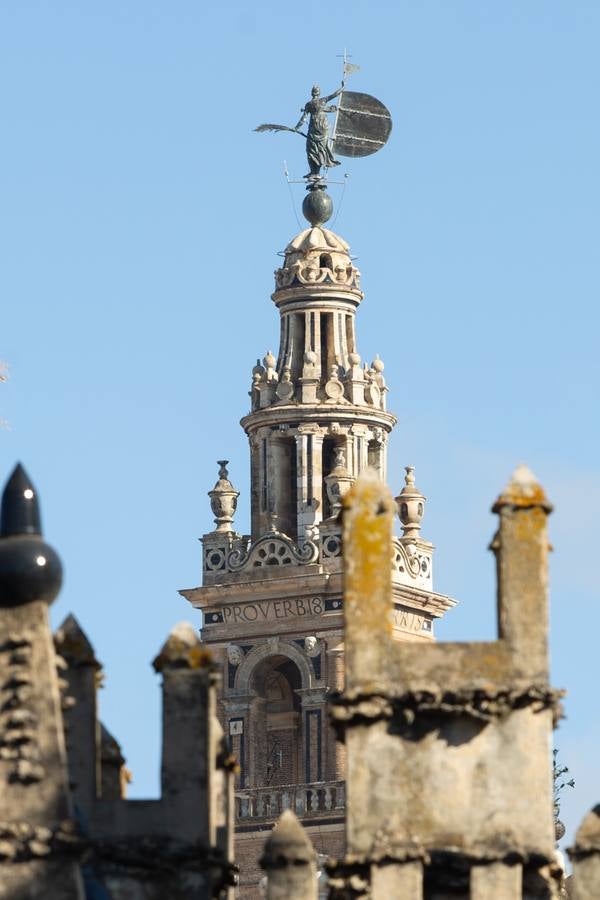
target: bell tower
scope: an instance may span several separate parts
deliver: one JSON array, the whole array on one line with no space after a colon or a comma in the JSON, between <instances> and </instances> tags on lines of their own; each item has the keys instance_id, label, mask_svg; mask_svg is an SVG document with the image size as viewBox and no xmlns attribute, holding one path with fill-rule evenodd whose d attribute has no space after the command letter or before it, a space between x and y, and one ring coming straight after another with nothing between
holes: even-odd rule
<instances>
[{"instance_id":1,"label":"bell tower","mask_svg":"<svg viewBox=\"0 0 600 900\"><path fill-rule=\"evenodd\" d=\"M250 411L241 421L250 446L251 533L237 533L233 523L238 494L229 477L226 461L219 461L219 478L209 494L216 528L203 536L203 586L181 592L203 615L202 638L222 663L224 674L220 714L239 766L236 796L237 858L241 865L240 897L260 897L258 860L267 831L284 809L291 808L300 817L318 851L326 856L344 854L344 747L336 743L326 712L328 692L343 687L342 547L340 514L342 497L359 474L369 466L385 481L388 439L397 419L388 409L383 361L377 356L366 365L359 354L355 316L363 298L359 274L346 241L325 226L332 206L323 184L312 186L302 208L310 225L291 240L276 271L273 301L280 314L280 341L277 356L268 351L252 370ZM455 601L432 590L432 544L419 535L426 500L416 486L411 465L397 502L402 532L395 540L391 564L393 581L392 631L397 640L432 641L435 622Z\"/></svg>"}]
</instances>

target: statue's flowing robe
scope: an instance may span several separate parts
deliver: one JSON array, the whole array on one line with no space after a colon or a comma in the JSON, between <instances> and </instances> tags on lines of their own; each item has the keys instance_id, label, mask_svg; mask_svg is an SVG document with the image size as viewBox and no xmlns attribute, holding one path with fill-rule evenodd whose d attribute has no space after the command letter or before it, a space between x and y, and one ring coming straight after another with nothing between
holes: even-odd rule
<instances>
[{"instance_id":1,"label":"statue's flowing robe","mask_svg":"<svg viewBox=\"0 0 600 900\"><path fill-rule=\"evenodd\" d=\"M325 108L325 103L321 100L311 100L305 106L305 113L310 115L306 146L307 157L311 166L331 168L335 164L335 160L328 144L329 125Z\"/></svg>"}]
</instances>

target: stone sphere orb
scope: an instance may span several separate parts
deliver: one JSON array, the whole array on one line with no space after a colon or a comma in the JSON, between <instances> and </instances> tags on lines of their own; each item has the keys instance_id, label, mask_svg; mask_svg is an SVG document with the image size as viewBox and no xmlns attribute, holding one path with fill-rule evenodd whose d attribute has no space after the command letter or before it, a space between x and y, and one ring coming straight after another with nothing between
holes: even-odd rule
<instances>
[{"instance_id":1,"label":"stone sphere orb","mask_svg":"<svg viewBox=\"0 0 600 900\"><path fill-rule=\"evenodd\" d=\"M39 600L50 604L58 594L62 581L62 565L56 552L37 535L17 535L0 539L0 607L13 607Z\"/></svg>"},{"instance_id":2,"label":"stone sphere orb","mask_svg":"<svg viewBox=\"0 0 600 900\"><path fill-rule=\"evenodd\" d=\"M312 226L320 225L326 222L330 219L333 212L333 201L327 192L323 189L313 189L308 192L304 198L302 206L302 210L305 217Z\"/></svg>"}]
</instances>

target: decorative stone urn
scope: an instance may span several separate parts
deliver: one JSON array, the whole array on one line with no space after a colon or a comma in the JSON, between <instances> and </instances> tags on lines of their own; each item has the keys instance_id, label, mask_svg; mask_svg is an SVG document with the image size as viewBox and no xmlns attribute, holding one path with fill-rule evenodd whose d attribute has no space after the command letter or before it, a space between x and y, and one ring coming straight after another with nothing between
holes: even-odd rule
<instances>
[{"instance_id":1,"label":"decorative stone urn","mask_svg":"<svg viewBox=\"0 0 600 900\"><path fill-rule=\"evenodd\" d=\"M324 480L326 485L327 494L332 510L331 519L336 518L341 510L343 497L348 491L354 481L354 479L346 467L345 451L340 447L334 449L335 457L334 466L329 475L326 476Z\"/></svg>"},{"instance_id":2,"label":"decorative stone urn","mask_svg":"<svg viewBox=\"0 0 600 900\"><path fill-rule=\"evenodd\" d=\"M403 537L410 537L414 538L418 536L421 526L426 498L416 487L415 482L413 466L406 466L405 486L402 489L399 495L395 498L399 517L403 527Z\"/></svg>"},{"instance_id":3,"label":"decorative stone urn","mask_svg":"<svg viewBox=\"0 0 600 900\"><path fill-rule=\"evenodd\" d=\"M214 520L217 527L214 531L221 532L228 532L233 530L232 525L237 505L237 501L239 493L228 479L227 460L217 460L219 467L219 479L212 490L207 494L210 498L211 508L215 518Z\"/></svg>"}]
</instances>

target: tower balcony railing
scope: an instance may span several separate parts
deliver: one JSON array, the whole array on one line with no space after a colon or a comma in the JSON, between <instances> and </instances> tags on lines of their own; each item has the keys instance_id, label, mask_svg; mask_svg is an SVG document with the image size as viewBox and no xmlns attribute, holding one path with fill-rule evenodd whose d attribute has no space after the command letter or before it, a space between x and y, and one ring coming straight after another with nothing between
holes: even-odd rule
<instances>
[{"instance_id":1,"label":"tower balcony railing","mask_svg":"<svg viewBox=\"0 0 600 900\"><path fill-rule=\"evenodd\" d=\"M238 790L235 794L236 820L238 824L247 823L256 820L276 820L284 810L291 809L300 818L325 817L329 815L341 815L345 808L345 784L342 780L334 782L319 782L297 785L280 785Z\"/></svg>"}]
</instances>

